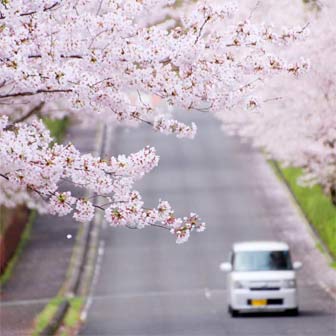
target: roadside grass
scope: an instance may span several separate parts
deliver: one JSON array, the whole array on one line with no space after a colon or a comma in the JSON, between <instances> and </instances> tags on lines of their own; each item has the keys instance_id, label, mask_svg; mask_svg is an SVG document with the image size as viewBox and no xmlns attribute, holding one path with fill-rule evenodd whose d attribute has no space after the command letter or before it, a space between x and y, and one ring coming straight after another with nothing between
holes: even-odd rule
<instances>
[{"instance_id":1,"label":"roadside grass","mask_svg":"<svg viewBox=\"0 0 336 336\"><path fill-rule=\"evenodd\" d=\"M59 307L64 301L68 300L70 305L63 320L63 323L57 333L63 336L72 335L73 331L78 328L80 321L80 314L85 300L81 297L75 297L68 299L61 296L57 296L52 299L49 302L39 314L35 317L34 329L31 336L39 336L41 333L52 320Z\"/></svg>"},{"instance_id":2,"label":"roadside grass","mask_svg":"<svg viewBox=\"0 0 336 336\"><path fill-rule=\"evenodd\" d=\"M271 164L275 170L277 175L286 182L311 225L327 248L333 258L336 259L336 208L332 203L329 197L325 195L321 187L317 185L310 187L302 187L297 184L297 180L302 173L301 169L292 167L284 168L277 164L271 161ZM318 242L317 247L320 250L324 250L323 249ZM336 268L336 261L334 261L331 266Z\"/></svg>"},{"instance_id":3,"label":"roadside grass","mask_svg":"<svg viewBox=\"0 0 336 336\"><path fill-rule=\"evenodd\" d=\"M82 308L84 304L84 299L81 297L75 297L70 300L70 306L63 322L65 327L73 328L77 327L80 320L80 316Z\"/></svg>"},{"instance_id":4,"label":"roadside grass","mask_svg":"<svg viewBox=\"0 0 336 336\"><path fill-rule=\"evenodd\" d=\"M32 333L32 336L39 336L44 329L48 324L49 322L53 317L57 310L59 305L65 300L63 297L54 297L54 298L49 301L49 302L44 308L37 316L35 319L35 327Z\"/></svg>"},{"instance_id":5,"label":"roadside grass","mask_svg":"<svg viewBox=\"0 0 336 336\"><path fill-rule=\"evenodd\" d=\"M336 261L332 261L330 264L330 265L332 268L336 269Z\"/></svg>"},{"instance_id":6,"label":"roadside grass","mask_svg":"<svg viewBox=\"0 0 336 336\"><path fill-rule=\"evenodd\" d=\"M13 272L15 266L24 249L25 246L30 237L31 232L33 223L34 223L36 216L36 211L32 210L34 211L31 211L29 217L28 222L21 236L20 242L19 243L13 256L8 263L4 272L0 277L0 286L2 287L10 278Z\"/></svg>"}]
</instances>

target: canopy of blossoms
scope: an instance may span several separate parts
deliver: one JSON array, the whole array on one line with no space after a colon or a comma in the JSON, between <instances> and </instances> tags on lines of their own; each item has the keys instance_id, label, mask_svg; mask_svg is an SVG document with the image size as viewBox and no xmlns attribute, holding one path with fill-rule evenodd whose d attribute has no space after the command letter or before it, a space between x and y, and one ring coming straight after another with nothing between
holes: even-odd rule
<instances>
[{"instance_id":1,"label":"canopy of blossoms","mask_svg":"<svg viewBox=\"0 0 336 336\"><path fill-rule=\"evenodd\" d=\"M305 185L321 184L330 194L336 204L336 66L336 28L333 22L336 14L336 2L331 0L317 1L286 0L282 1L271 0L264 4L260 5L255 13L282 24L286 22L294 25L309 26L310 34L306 40L289 48L284 51L287 57L294 59L302 55L309 57L311 65L310 72L294 80L283 74L268 81L267 89L257 93L258 100L264 100L259 97L277 97L273 101L269 101L263 108L246 113L239 111L219 115L226 128L252 139L255 145L263 148L274 158L286 164L303 168L303 174L299 182ZM280 13L285 10L289 13L286 17ZM245 0L245 3L254 3L250 0Z\"/></svg>"},{"instance_id":2,"label":"canopy of blossoms","mask_svg":"<svg viewBox=\"0 0 336 336\"><path fill-rule=\"evenodd\" d=\"M165 111L156 109L144 98L149 95L159 97L164 104L190 110L208 111L221 115L238 108L257 109L263 103L254 96L268 79L285 73L296 76L308 69L308 63L299 56L290 61L280 55L288 46L304 37L306 30L304 26L278 29L266 24L254 24L253 9L242 19L236 5L228 1L187 3L179 7L171 0L116 0L110 1L0 0L0 204L9 207L24 203L33 208L62 216L72 213L74 218L81 222L91 220L97 208L104 212L105 218L111 225L133 227L157 226L167 229L176 236L178 242L187 241L191 230L203 231L205 226L194 213L180 219L176 217L168 202L160 201L155 209L146 209L138 192L133 189L134 182L157 166L159 159L154 148L147 147L134 154L105 158L79 153L73 144L53 144L49 133L39 119L43 116L58 118L72 115L84 120L100 118L104 122L128 126L144 123L150 125L154 131L192 139L196 133L196 124L187 125L169 117ZM67 180L105 199L104 204L95 204L85 197L75 198L69 191L60 189L60 183Z\"/></svg>"}]
</instances>

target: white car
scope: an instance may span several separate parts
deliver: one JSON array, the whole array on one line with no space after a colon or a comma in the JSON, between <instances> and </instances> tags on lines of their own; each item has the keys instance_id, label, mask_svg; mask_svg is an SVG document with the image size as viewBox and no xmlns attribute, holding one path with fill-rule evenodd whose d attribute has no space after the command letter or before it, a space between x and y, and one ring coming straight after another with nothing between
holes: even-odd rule
<instances>
[{"instance_id":1,"label":"white car","mask_svg":"<svg viewBox=\"0 0 336 336\"><path fill-rule=\"evenodd\" d=\"M287 244L282 242L243 242L234 244L230 256L230 262L220 264L220 270L228 272L228 309L232 317L238 316L240 312L250 312L281 311L287 312L292 315L298 315L298 304L296 278L295 270L301 268L302 262L295 262L292 264L289 248Z\"/></svg>"}]
</instances>

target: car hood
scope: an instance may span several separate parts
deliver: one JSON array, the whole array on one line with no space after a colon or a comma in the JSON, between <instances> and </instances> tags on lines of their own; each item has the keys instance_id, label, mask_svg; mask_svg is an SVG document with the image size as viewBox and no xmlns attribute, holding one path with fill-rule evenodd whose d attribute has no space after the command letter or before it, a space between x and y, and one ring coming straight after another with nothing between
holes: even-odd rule
<instances>
[{"instance_id":1,"label":"car hood","mask_svg":"<svg viewBox=\"0 0 336 336\"><path fill-rule=\"evenodd\" d=\"M261 271L249 272L251 271L243 272L237 272L233 271L231 274L232 278L232 280L247 281L270 281L287 280L294 279L295 277L295 273L292 269L287 271Z\"/></svg>"}]
</instances>

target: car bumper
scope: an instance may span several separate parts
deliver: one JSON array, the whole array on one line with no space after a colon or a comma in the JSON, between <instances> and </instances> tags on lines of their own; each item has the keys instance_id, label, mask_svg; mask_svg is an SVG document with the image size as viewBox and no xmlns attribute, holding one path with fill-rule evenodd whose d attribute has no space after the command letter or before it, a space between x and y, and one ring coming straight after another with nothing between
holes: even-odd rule
<instances>
[{"instance_id":1,"label":"car bumper","mask_svg":"<svg viewBox=\"0 0 336 336\"><path fill-rule=\"evenodd\" d=\"M273 291L267 290L254 291L249 289L238 289L232 290L231 294L229 299L231 308L236 310L249 312L268 311L284 311L290 309L294 309L298 307L297 292L298 291L294 288L290 289L282 289ZM266 300L266 304L258 306L254 306L255 300Z\"/></svg>"}]
</instances>

